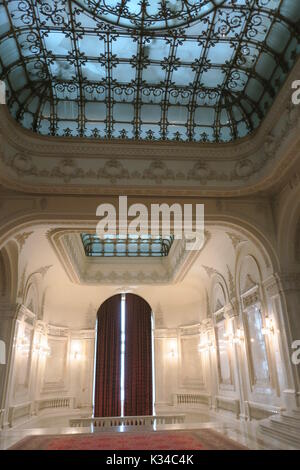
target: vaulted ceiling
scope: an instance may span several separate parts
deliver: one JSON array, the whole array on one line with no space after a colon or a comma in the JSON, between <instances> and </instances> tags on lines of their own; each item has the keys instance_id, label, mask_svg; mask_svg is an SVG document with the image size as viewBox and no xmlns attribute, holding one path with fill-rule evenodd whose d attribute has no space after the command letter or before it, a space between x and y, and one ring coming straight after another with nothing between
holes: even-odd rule
<instances>
[{"instance_id":1,"label":"vaulted ceiling","mask_svg":"<svg viewBox=\"0 0 300 470\"><path fill-rule=\"evenodd\" d=\"M26 128L45 135L67 136L109 139L177 140L203 142L229 142L248 135L257 128L270 107L299 54L300 16L300 0L148 0L58 0L24 1L8 0L0 2L0 78L6 82L8 95L7 102L12 116Z\"/></svg>"}]
</instances>

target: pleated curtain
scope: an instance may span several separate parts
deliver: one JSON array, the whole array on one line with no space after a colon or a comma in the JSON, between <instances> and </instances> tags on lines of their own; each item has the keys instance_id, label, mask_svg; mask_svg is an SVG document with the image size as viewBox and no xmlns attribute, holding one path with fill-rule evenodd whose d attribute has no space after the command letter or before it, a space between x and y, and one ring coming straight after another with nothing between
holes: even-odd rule
<instances>
[{"instance_id":1,"label":"pleated curtain","mask_svg":"<svg viewBox=\"0 0 300 470\"><path fill-rule=\"evenodd\" d=\"M103 303L98 312L96 368L95 375L95 390L94 413L94 417L120 416L121 412L120 392L121 352L120 348L121 344L120 340L121 330L121 295L117 295L110 298Z\"/></svg>"},{"instance_id":2,"label":"pleated curtain","mask_svg":"<svg viewBox=\"0 0 300 470\"><path fill-rule=\"evenodd\" d=\"M153 411L152 406L152 341L151 308L145 300L135 294L126 294L125 339L125 391L124 416L152 415ZM94 413L95 417L121 416L121 395L120 391L121 381L121 295L117 295L108 299L100 308L98 312L96 368L95 375L95 394Z\"/></svg>"},{"instance_id":3,"label":"pleated curtain","mask_svg":"<svg viewBox=\"0 0 300 470\"><path fill-rule=\"evenodd\" d=\"M133 294L126 294L126 319L125 330L126 334L125 339L125 392L124 415L129 416L152 415L152 361L151 308L147 302L142 298Z\"/></svg>"}]
</instances>

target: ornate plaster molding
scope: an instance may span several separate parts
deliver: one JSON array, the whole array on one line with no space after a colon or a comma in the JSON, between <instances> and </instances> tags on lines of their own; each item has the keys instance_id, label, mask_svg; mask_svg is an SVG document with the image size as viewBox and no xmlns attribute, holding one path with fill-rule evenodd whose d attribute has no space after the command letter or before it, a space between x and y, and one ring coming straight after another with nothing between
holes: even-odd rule
<instances>
[{"instance_id":1,"label":"ornate plaster molding","mask_svg":"<svg viewBox=\"0 0 300 470\"><path fill-rule=\"evenodd\" d=\"M20 250L21 251L27 240L33 233L33 231L29 231L31 232L25 232L18 234L15 236L15 240L18 242Z\"/></svg>"},{"instance_id":2,"label":"ornate plaster molding","mask_svg":"<svg viewBox=\"0 0 300 470\"><path fill-rule=\"evenodd\" d=\"M299 59L265 119L258 130L251 136L234 143L222 144L175 143L171 142L107 141L76 138L39 136L22 128L12 120L5 105L0 105L0 182L7 187L28 192L66 194L99 194L99 187L102 194L179 195L243 195L252 194L275 184L286 174L299 159L300 137L300 106L293 105L291 101L291 83L300 77L300 59Z\"/></svg>"},{"instance_id":3,"label":"ornate plaster molding","mask_svg":"<svg viewBox=\"0 0 300 470\"><path fill-rule=\"evenodd\" d=\"M244 309L246 309L259 302L260 302L260 298L258 286L255 286L244 294L242 294L242 304Z\"/></svg>"},{"instance_id":4,"label":"ornate plaster molding","mask_svg":"<svg viewBox=\"0 0 300 470\"><path fill-rule=\"evenodd\" d=\"M184 325L179 326L179 334L181 338L192 336L196 336L200 335L201 331L201 325L200 323L196 323L198 324Z\"/></svg>"},{"instance_id":5,"label":"ornate plaster molding","mask_svg":"<svg viewBox=\"0 0 300 470\"><path fill-rule=\"evenodd\" d=\"M17 294L17 298L22 299L23 299L24 294L25 290L26 282L26 276L27 264L23 269L20 279L19 286Z\"/></svg>"},{"instance_id":6,"label":"ornate plaster molding","mask_svg":"<svg viewBox=\"0 0 300 470\"><path fill-rule=\"evenodd\" d=\"M70 331L68 327L57 325L52 324L48 324L47 327L47 334L50 336L54 337L58 337L67 338L69 335Z\"/></svg>"},{"instance_id":7,"label":"ornate plaster molding","mask_svg":"<svg viewBox=\"0 0 300 470\"><path fill-rule=\"evenodd\" d=\"M164 316L164 312L163 311L160 303L158 303L156 308L153 313L154 313L155 327L156 328L165 328Z\"/></svg>"},{"instance_id":8,"label":"ornate plaster molding","mask_svg":"<svg viewBox=\"0 0 300 470\"><path fill-rule=\"evenodd\" d=\"M158 328L154 330L154 335L155 339L177 339L177 333L178 333L176 328Z\"/></svg>"},{"instance_id":9,"label":"ornate plaster molding","mask_svg":"<svg viewBox=\"0 0 300 470\"><path fill-rule=\"evenodd\" d=\"M234 249L236 251L239 245L243 243L247 243L247 240L234 233L230 232L226 232L227 235L231 241Z\"/></svg>"},{"instance_id":10,"label":"ornate plaster molding","mask_svg":"<svg viewBox=\"0 0 300 470\"><path fill-rule=\"evenodd\" d=\"M71 333L71 339L85 340L94 339L95 337L95 329L82 329L78 330L72 330Z\"/></svg>"},{"instance_id":11,"label":"ornate plaster molding","mask_svg":"<svg viewBox=\"0 0 300 470\"><path fill-rule=\"evenodd\" d=\"M202 265L202 267L205 271L209 278L210 278L214 275L218 275L221 276L221 274L214 268L208 266Z\"/></svg>"},{"instance_id":12,"label":"ornate plaster molding","mask_svg":"<svg viewBox=\"0 0 300 470\"><path fill-rule=\"evenodd\" d=\"M228 279L229 290L229 294L230 300L234 300L236 296L236 288L234 280L232 273L228 264L226 265L227 269Z\"/></svg>"},{"instance_id":13,"label":"ornate plaster molding","mask_svg":"<svg viewBox=\"0 0 300 470\"><path fill-rule=\"evenodd\" d=\"M80 238L80 232L88 232L92 229L83 225L81 229L52 229L48 231L46 235L49 241L57 255L65 271L71 281L78 284L92 285L105 284L111 285L118 284L127 285L133 284L137 285L152 284L173 284L182 281L189 270L199 255L199 251L187 251L185 248L185 240L176 240L173 245L168 256L163 258L137 258L131 259L125 258L103 258L99 259L86 257ZM210 233L205 231L206 242L210 237Z\"/></svg>"}]
</instances>

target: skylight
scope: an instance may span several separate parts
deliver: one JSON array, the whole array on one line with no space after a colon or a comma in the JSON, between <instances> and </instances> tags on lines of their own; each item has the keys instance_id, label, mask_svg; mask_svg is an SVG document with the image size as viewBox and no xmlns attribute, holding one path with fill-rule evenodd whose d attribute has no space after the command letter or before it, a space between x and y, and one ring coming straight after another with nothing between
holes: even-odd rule
<instances>
[{"instance_id":1,"label":"skylight","mask_svg":"<svg viewBox=\"0 0 300 470\"><path fill-rule=\"evenodd\" d=\"M143 235L140 237L129 235L125 238L108 236L101 240L97 235L82 233L81 237L86 256L91 257L163 257L168 256L170 250L174 239L173 236L163 238L158 236L154 237Z\"/></svg>"},{"instance_id":2,"label":"skylight","mask_svg":"<svg viewBox=\"0 0 300 470\"><path fill-rule=\"evenodd\" d=\"M95 0L77 0L76 2L84 9L101 20L106 21L117 26L122 26L128 28L140 28L152 30L162 29L163 30L186 25L206 15L218 6L225 2L225 0L149 0L105 0L101 1Z\"/></svg>"},{"instance_id":3,"label":"skylight","mask_svg":"<svg viewBox=\"0 0 300 470\"><path fill-rule=\"evenodd\" d=\"M250 134L258 127L269 109L299 54L300 0L203 0L195 1L95 0L17 1L1 1L0 10L0 79L5 80L8 91L8 106L13 117L26 128L45 135L99 139L167 140L198 142L229 142Z\"/></svg>"}]
</instances>

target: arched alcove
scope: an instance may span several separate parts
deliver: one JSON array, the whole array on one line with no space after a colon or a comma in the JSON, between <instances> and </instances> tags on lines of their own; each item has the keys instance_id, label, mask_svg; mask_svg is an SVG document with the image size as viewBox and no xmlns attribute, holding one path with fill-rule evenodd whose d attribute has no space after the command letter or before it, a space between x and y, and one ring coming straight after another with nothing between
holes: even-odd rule
<instances>
[{"instance_id":1,"label":"arched alcove","mask_svg":"<svg viewBox=\"0 0 300 470\"><path fill-rule=\"evenodd\" d=\"M212 307L212 312L216 312L226 306L226 290L222 284L221 280L217 278L213 281L212 286L212 303L211 301Z\"/></svg>"},{"instance_id":2,"label":"arched alcove","mask_svg":"<svg viewBox=\"0 0 300 470\"><path fill-rule=\"evenodd\" d=\"M240 294L243 294L255 286L261 284L261 275L259 266L255 258L249 254L241 260L239 275L239 290Z\"/></svg>"}]
</instances>

